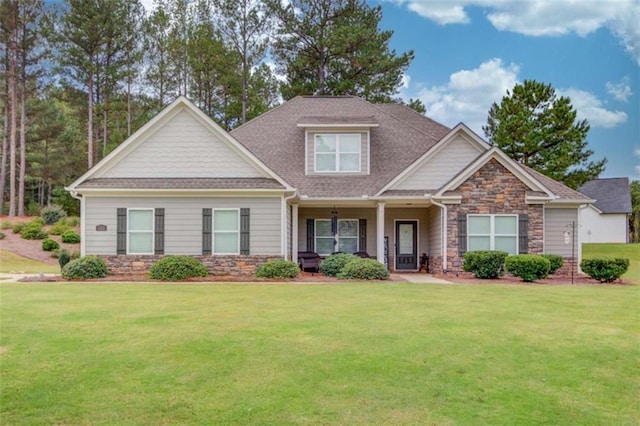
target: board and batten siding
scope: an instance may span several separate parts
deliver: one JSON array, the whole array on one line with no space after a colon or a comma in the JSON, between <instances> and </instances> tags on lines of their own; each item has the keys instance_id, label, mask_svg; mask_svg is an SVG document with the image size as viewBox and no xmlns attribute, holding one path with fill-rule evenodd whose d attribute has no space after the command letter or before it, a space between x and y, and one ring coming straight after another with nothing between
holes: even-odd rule
<instances>
[{"instance_id":1,"label":"board and batten siding","mask_svg":"<svg viewBox=\"0 0 640 426\"><path fill-rule=\"evenodd\" d=\"M395 185L390 189L407 190L411 190L434 189L439 188L450 180L472 161L478 157L481 153L461 136L459 136L438 152L419 167L412 171L410 175Z\"/></svg>"},{"instance_id":2,"label":"board and batten siding","mask_svg":"<svg viewBox=\"0 0 640 426\"><path fill-rule=\"evenodd\" d=\"M570 257L572 253L571 241L572 239L569 234L569 243L565 243L565 232L572 232L571 226L572 222L576 222L576 231L578 231L578 208L545 208L544 213L544 252L548 254L555 254ZM578 257L579 240L579 236L576 234L575 239L574 253Z\"/></svg>"},{"instance_id":3,"label":"board and batten siding","mask_svg":"<svg viewBox=\"0 0 640 426\"><path fill-rule=\"evenodd\" d=\"M306 133L306 175L313 175L331 176L336 175L369 175L369 153L370 149L369 136L369 132L365 131L342 131L328 130L326 131L310 131ZM347 172L343 173L335 172L329 172L315 173L315 134L348 134L350 133L359 133L361 136L360 172Z\"/></svg>"},{"instance_id":4,"label":"board and batten siding","mask_svg":"<svg viewBox=\"0 0 640 426\"><path fill-rule=\"evenodd\" d=\"M218 198L212 197L85 197L85 249L87 255L116 255L117 208L164 208L165 226L165 254L202 255L202 208L250 208L250 255L281 255L281 197L222 197ZM107 225L107 231L96 231L96 225Z\"/></svg>"},{"instance_id":5,"label":"board and batten siding","mask_svg":"<svg viewBox=\"0 0 640 426\"><path fill-rule=\"evenodd\" d=\"M123 177L134 178L188 178L265 177L265 172L259 170L231 148L187 111L181 111L112 167L98 177L113 178Z\"/></svg>"}]
</instances>

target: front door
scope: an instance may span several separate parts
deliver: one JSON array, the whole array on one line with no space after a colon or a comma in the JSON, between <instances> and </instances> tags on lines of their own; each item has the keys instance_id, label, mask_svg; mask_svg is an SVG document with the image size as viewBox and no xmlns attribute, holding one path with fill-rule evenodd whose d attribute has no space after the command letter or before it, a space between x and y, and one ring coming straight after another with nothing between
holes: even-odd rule
<instances>
[{"instance_id":1,"label":"front door","mask_svg":"<svg viewBox=\"0 0 640 426\"><path fill-rule=\"evenodd\" d=\"M418 253L417 246L417 221L403 220L401 221L396 221L396 243L395 258L396 270L417 270Z\"/></svg>"}]
</instances>

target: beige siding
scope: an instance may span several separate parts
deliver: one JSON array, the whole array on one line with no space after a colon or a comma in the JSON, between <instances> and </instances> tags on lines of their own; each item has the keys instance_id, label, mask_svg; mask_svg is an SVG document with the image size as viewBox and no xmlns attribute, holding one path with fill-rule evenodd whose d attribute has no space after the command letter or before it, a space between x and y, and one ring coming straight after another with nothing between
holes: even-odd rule
<instances>
[{"instance_id":1,"label":"beige siding","mask_svg":"<svg viewBox=\"0 0 640 426\"><path fill-rule=\"evenodd\" d=\"M86 197L86 237L86 254L116 254L117 208L165 208L165 254L175 254L196 255L202 253L202 208L250 208L250 255L281 255L281 217L280 213L281 197L239 198L227 197L223 198L171 197L138 197L134 198L122 197ZM96 231L96 225L107 225L107 231Z\"/></svg>"},{"instance_id":2,"label":"beige siding","mask_svg":"<svg viewBox=\"0 0 640 426\"><path fill-rule=\"evenodd\" d=\"M578 208L546 208L544 211L544 252L550 254L556 254L566 256L571 256L572 252L571 243L565 243L565 232L571 232L571 226L572 222L576 222L576 229L578 224ZM578 235L576 235L575 242L575 254L578 255ZM571 235L569 235L569 241L571 241Z\"/></svg>"},{"instance_id":3,"label":"beige siding","mask_svg":"<svg viewBox=\"0 0 640 426\"><path fill-rule=\"evenodd\" d=\"M128 154L121 161L101 175L101 177L129 177L150 178L173 177L261 177L266 175L257 169L204 126L188 112L182 111Z\"/></svg>"},{"instance_id":4,"label":"beige siding","mask_svg":"<svg viewBox=\"0 0 640 426\"><path fill-rule=\"evenodd\" d=\"M480 155L479 151L461 136L459 136L428 160L428 161L412 171L412 173L400 182L395 185L391 189L417 190L428 189L435 189L439 188L460 172L466 166Z\"/></svg>"},{"instance_id":5,"label":"beige siding","mask_svg":"<svg viewBox=\"0 0 640 426\"><path fill-rule=\"evenodd\" d=\"M428 239L428 249L427 253L431 256L442 256L442 209L436 206L432 206L427 210L428 220L428 229L427 233Z\"/></svg>"},{"instance_id":6,"label":"beige siding","mask_svg":"<svg viewBox=\"0 0 640 426\"><path fill-rule=\"evenodd\" d=\"M315 173L315 165L314 161L315 151L315 134L340 133L351 133L353 132L341 131L315 131L306 133L306 169L308 175L320 175L324 176L329 175L335 175L339 173ZM362 131L364 132L360 132L361 136L361 162L360 167L361 171L358 173L343 173L349 175L369 175L369 152L370 148L369 139L369 132Z\"/></svg>"}]
</instances>

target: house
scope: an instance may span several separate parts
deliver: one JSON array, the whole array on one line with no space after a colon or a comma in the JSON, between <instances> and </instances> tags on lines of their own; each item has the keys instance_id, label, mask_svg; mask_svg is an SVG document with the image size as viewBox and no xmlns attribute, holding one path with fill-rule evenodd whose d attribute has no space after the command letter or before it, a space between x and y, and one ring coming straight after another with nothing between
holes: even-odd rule
<instances>
[{"instance_id":1,"label":"house","mask_svg":"<svg viewBox=\"0 0 640 426\"><path fill-rule=\"evenodd\" d=\"M590 204L590 198L517 163L460 123L451 129L398 104L373 104L356 97L298 97L294 98L228 133L182 96L176 100L66 189L81 200L81 254L103 256L114 274L145 270L160 256L172 254L194 255L203 260L213 274L250 274L259 263L275 258L297 260L298 251L314 251L324 256L337 252L365 252L397 271L417 271L425 260L431 272L458 273L464 251L493 249L516 253L554 253L579 259L581 244L571 225L580 222L579 208Z\"/></svg>"},{"instance_id":2,"label":"house","mask_svg":"<svg viewBox=\"0 0 640 426\"><path fill-rule=\"evenodd\" d=\"M596 201L581 211L581 223L580 232L582 241L586 243L627 243L629 239L629 216L632 212L632 208L629 181L627 177L613 178L598 179L587 182L577 190Z\"/></svg>"}]
</instances>

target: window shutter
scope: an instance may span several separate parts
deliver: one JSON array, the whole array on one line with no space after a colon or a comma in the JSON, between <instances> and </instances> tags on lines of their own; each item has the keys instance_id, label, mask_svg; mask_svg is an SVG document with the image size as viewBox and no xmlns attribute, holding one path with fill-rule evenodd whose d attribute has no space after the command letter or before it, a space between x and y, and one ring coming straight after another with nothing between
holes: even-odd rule
<instances>
[{"instance_id":1,"label":"window shutter","mask_svg":"<svg viewBox=\"0 0 640 426\"><path fill-rule=\"evenodd\" d=\"M117 255L126 254L127 242L127 208L117 208Z\"/></svg>"},{"instance_id":2,"label":"window shutter","mask_svg":"<svg viewBox=\"0 0 640 426\"><path fill-rule=\"evenodd\" d=\"M528 214L519 214L519 247L518 254L524 254L528 253Z\"/></svg>"},{"instance_id":3,"label":"window shutter","mask_svg":"<svg viewBox=\"0 0 640 426\"><path fill-rule=\"evenodd\" d=\"M314 219L307 219L306 223L307 225L307 251L311 252L315 251L315 240L314 242L315 237L314 232L315 234L315 223Z\"/></svg>"},{"instance_id":4,"label":"window shutter","mask_svg":"<svg viewBox=\"0 0 640 426\"><path fill-rule=\"evenodd\" d=\"M240 255L250 255L250 208L240 208Z\"/></svg>"},{"instance_id":5,"label":"window shutter","mask_svg":"<svg viewBox=\"0 0 640 426\"><path fill-rule=\"evenodd\" d=\"M366 233L367 223L366 219L359 219L359 244L358 251L362 251L366 252L367 250L366 245L367 237Z\"/></svg>"},{"instance_id":6,"label":"window shutter","mask_svg":"<svg viewBox=\"0 0 640 426\"><path fill-rule=\"evenodd\" d=\"M212 255L212 208L203 208L203 212L202 216L203 220L202 225L202 255Z\"/></svg>"},{"instance_id":7,"label":"window shutter","mask_svg":"<svg viewBox=\"0 0 640 426\"><path fill-rule=\"evenodd\" d=\"M154 241L154 254L159 255L164 254L164 208L156 208L154 214L155 212Z\"/></svg>"},{"instance_id":8,"label":"window shutter","mask_svg":"<svg viewBox=\"0 0 640 426\"><path fill-rule=\"evenodd\" d=\"M458 216L458 255L462 257L467 250L467 215L463 213L459 213Z\"/></svg>"}]
</instances>

